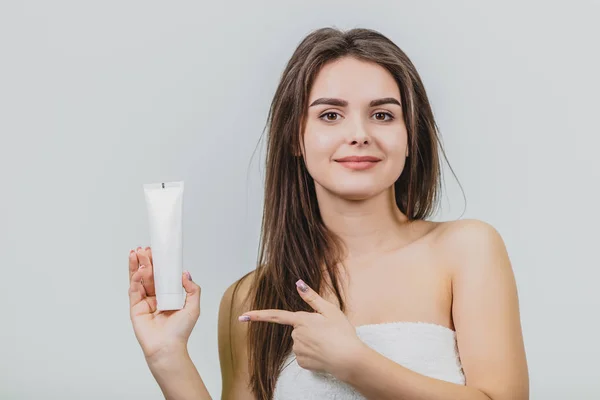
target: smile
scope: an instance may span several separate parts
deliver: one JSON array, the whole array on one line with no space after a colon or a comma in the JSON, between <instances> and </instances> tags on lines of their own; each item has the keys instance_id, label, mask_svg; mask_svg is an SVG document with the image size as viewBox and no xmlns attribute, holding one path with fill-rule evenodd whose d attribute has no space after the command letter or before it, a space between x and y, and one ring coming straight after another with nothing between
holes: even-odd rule
<instances>
[{"instance_id":1,"label":"smile","mask_svg":"<svg viewBox=\"0 0 600 400\"><path fill-rule=\"evenodd\" d=\"M337 162L341 165L349 169L356 170L365 170L374 167L381 159L371 156L349 156L351 157L346 157L335 160Z\"/></svg>"}]
</instances>

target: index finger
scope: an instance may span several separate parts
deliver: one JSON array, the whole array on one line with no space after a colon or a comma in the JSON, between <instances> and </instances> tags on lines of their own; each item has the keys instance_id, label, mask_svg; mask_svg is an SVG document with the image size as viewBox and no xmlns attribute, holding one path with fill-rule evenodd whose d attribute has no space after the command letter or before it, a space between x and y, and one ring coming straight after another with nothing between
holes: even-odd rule
<instances>
[{"instance_id":1,"label":"index finger","mask_svg":"<svg viewBox=\"0 0 600 400\"><path fill-rule=\"evenodd\" d=\"M239 317L239 321L259 321L270 322L287 325L296 326L300 323L301 318L299 314L292 312L283 310L273 309L269 309L265 310L260 310L250 311L243 314ZM249 317L249 319L242 318L245 316Z\"/></svg>"}]
</instances>

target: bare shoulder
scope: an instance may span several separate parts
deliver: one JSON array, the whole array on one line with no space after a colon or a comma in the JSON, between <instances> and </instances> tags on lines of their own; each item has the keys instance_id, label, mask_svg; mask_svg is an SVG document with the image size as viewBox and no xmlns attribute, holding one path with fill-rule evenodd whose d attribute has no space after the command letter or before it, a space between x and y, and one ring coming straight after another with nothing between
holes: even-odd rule
<instances>
[{"instance_id":1,"label":"bare shoulder","mask_svg":"<svg viewBox=\"0 0 600 400\"><path fill-rule=\"evenodd\" d=\"M248 387L249 380L247 346L247 324L238 323L237 317L248 309L250 290L255 277L255 271L251 271L231 284L225 291L220 302L218 322L218 344L222 378L222 399L249 399L253 398Z\"/></svg>"},{"instance_id":2,"label":"bare shoulder","mask_svg":"<svg viewBox=\"0 0 600 400\"><path fill-rule=\"evenodd\" d=\"M439 223L438 231L438 237L444 242L450 242L451 245L470 245L473 241L477 241L480 245L490 241L494 242L495 241L502 240L499 233L494 226L484 221L476 219L462 219L460 220L447 221Z\"/></svg>"},{"instance_id":3,"label":"bare shoulder","mask_svg":"<svg viewBox=\"0 0 600 400\"><path fill-rule=\"evenodd\" d=\"M486 263L476 262L477 260L481 261L492 258L503 261L507 261L508 257L504 240L496 228L490 224L484 221L476 219L466 219L442 222L437 228L436 240L440 250L450 265L454 272L459 272L470 266L475 266L478 268L483 268L500 265L507 266L507 262L495 263Z\"/></svg>"}]
</instances>

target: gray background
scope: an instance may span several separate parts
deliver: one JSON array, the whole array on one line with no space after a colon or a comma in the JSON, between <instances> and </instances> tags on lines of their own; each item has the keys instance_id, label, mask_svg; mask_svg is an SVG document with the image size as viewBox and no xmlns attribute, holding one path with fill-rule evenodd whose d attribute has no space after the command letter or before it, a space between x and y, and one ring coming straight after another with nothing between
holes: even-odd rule
<instances>
[{"instance_id":1,"label":"gray background","mask_svg":"<svg viewBox=\"0 0 600 400\"><path fill-rule=\"evenodd\" d=\"M597 158L600 79L598 1L551 2L407 1L236 2L203 4L189 1L2 1L0 5L0 257L0 399L162 399L134 337L128 314L126 257L130 248L150 243L142 184L167 180L185 180L184 265L202 287L202 314L191 337L190 352L214 399L220 398L221 385L217 348L217 310L225 288L255 265L261 211L263 151L255 151L280 73L297 44L310 30L325 26L375 28L390 37L413 59L426 85L450 160L467 195L466 207L455 179L447 172L443 210L435 219L478 218L494 224L506 241L518 283L533 399L600 399L600 352L598 232L600 163Z\"/></svg>"}]
</instances>

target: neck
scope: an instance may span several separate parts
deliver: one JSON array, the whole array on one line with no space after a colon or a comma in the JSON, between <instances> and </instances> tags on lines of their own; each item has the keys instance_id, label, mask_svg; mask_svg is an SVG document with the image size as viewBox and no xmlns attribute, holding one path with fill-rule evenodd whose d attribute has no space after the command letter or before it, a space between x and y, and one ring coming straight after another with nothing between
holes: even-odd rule
<instances>
[{"instance_id":1,"label":"neck","mask_svg":"<svg viewBox=\"0 0 600 400\"><path fill-rule=\"evenodd\" d=\"M395 201L395 195L393 186L378 195L365 200L348 200L337 196L317 184L316 191L321 216L327 228L340 237L345 245L347 258L355 259L395 248L400 244L408 241L406 227L408 219L398 208Z\"/></svg>"}]
</instances>

